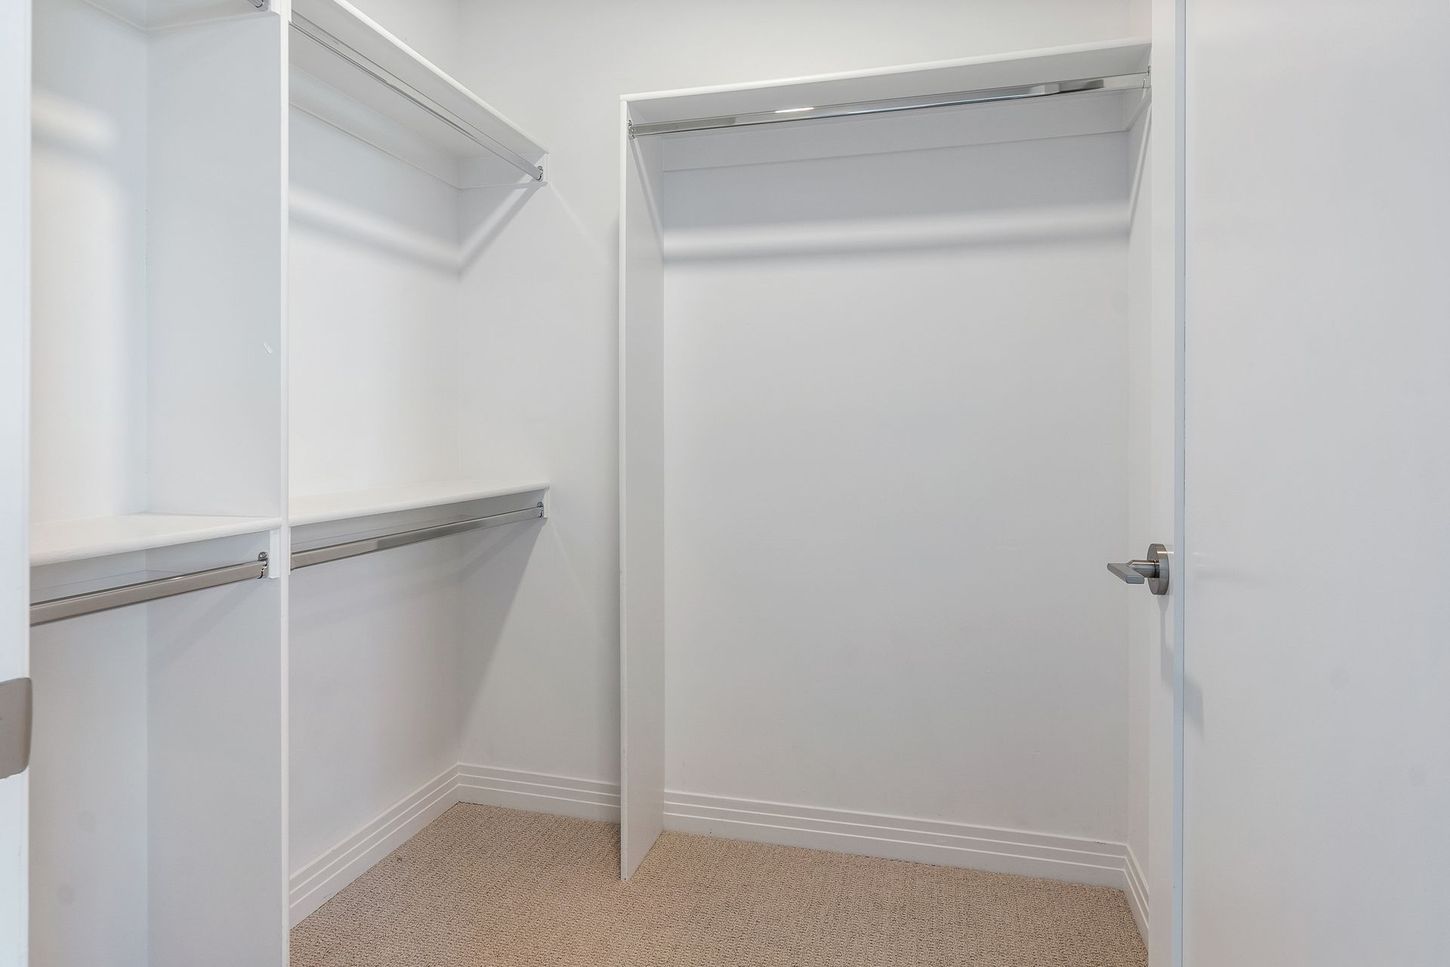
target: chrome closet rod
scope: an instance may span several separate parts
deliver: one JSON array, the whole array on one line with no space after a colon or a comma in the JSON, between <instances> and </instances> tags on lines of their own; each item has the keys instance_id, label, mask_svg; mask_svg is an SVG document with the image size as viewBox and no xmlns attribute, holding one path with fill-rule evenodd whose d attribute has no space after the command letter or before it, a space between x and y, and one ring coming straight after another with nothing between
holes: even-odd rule
<instances>
[{"instance_id":1,"label":"chrome closet rod","mask_svg":"<svg viewBox=\"0 0 1450 967\"><path fill-rule=\"evenodd\" d=\"M539 503L531 508L473 518L296 551L291 554L291 570L394 548L471 531L542 518L544 514L543 504Z\"/></svg>"},{"instance_id":2,"label":"chrome closet rod","mask_svg":"<svg viewBox=\"0 0 1450 967\"><path fill-rule=\"evenodd\" d=\"M264 553L255 561L183 574L36 602L30 605L30 625L35 626L65 619L192 592L265 577L268 572L268 556Z\"/></svg>"},{"instance_id":3,"label":"chrome closet rod","mask_svg":"<svg viewBox=\"0 0 1450 967\"><path fill-rule=\"evenodd\" d=\"M770 111L658 122L630 123L629 131L632 138L657 135L727 129L737 127L892 113L993 102L1028 99L1092 91L1147 88L1149 76L1146 72L1095 78L1061 81L942 94L905 97L814 106L793 107Z\"/></svg>"},{"instance_id":4,"label":"chrome closet rod","mask_svg":"<svg viewBox=\"0 0 1450 967\"><path fill-rule=\"evenodd\" d=\"M290 25L292 29L380 83L491 153L495 154L536 182L542 182L544 177L543 169L489 136L478 131L440 106L431 103L420 93L396 76L307 19L294 13Z\"/></svg>"}]
</instances>

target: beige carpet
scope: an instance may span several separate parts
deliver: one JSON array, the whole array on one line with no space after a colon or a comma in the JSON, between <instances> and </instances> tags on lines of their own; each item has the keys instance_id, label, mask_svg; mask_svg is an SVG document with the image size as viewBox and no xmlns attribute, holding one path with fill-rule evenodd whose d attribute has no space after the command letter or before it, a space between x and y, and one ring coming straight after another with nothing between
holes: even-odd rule
<instances>
[{"instance_id":1,"label":"beige carpet","mask_svg":"<svg viewBox=\"0 0 1450 967\"><path fill-rule=\"evenodd\" d=\"M887 860L667 833L658 841L634 879L618 881L617 825L481 806L457 805L291 931L291 967L650 967L706 965L761 965L765 967L856 967L862 965L967 965L986 967L1141 967L1147 960L1122 894L1117 890Z\"/></svg>"}]
</instances>

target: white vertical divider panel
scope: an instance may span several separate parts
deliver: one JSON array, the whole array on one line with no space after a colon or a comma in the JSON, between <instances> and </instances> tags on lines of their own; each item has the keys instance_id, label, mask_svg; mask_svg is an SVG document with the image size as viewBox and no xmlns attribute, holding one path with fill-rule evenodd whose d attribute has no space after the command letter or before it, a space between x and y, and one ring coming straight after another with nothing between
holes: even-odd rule
<instances>
[{"instance_id":1,"label":"white vertical divider panel","mask_svg":"<svg viewBox=\"0 0 1450 967\"><path fill-rule=\"evenodd\" d=\"M281 242L285 217L277 202L284 197L283 84L282 18L262 13L155 32L150 46L148 116L148 289L149 359L148 390L150 511L271 516L283 514L278 435L281 425L281 289L285 272Z\"/></svg>"},{"instance_id":2,"label":"white vertical divider panel","mask_svg":"<svg viewBox=\"0 0 1450 967\"><path fill-rule=\"evenodd\" d=\"M232 967L282 967L286 962L286 935L282 915L286 894L283 881L282 714L277 638L281 583L263 580L157 602L150 606L147 710L149 963L153 967L186 967L202 963Z\"/></svg>"},{"instance_id":3,"label":"white vertical divider panel","mask_svg":"<svg viewBox=\"0 0 1450 967\"><path fill-rule=\"evenodd\" d=\"M0 5L0 682L28 674L28 580L29 262L30 68L30 2L13 2ZM28 961L28 776L24 773L0 781L0 967L25 967Z\"/></svg>"},{"instance_id":4,"label":"white vertical divider panel","mask_svg":"<svg viewBox=\"0 0 1450 967\"><path fill-rule=\"evenodd\" d=\"M276 63L267 65L268 76L276 79L276 119L279 130L279 191L275 200L279 262L278 315L279 394L278 435L274 442L278 454L277 481L282 523L273 538L270 574L278 586L279 602L279 726L277 737L279 752L279 786L277 793L280 822L277 910L283 965L288 959L288 936L292 924L290 896L291 876L291 657L291 528L289 523L291 466L290 455L291 330L288 310L290 210L290 42L291 0L272 0L268 7L277 17L279 56Z\"/></svg>"},{"instance_id":5,"label":"white vertical divider panel","mask_svg":"<svg viewBox=\"0 0 1450 967\"><path fill-rule=\"evenodd\" d=\"M151 43L149 110L150 489L153 510L280 516L285 508L283 337L286 211L286 20L275 12L158 31ZM155 967L199 964L280 967L286 964L285 619L284 580L276 579L175 598L149 606L147 694L149 963ZM211 566L215 547L164 554L163 566L177 569ZM285 532L270 541L274 577L286 569Z\"/></svg>"},{"instance_id":6,"label":"white vertical divider panel","mask_svg":"<svg viewBox=\"0 0 1450 967\"><path fill-rule=\"evenodd\" d=\"M623 140L620 242L620 380L621 726L621 876L631 877L663 829L664 769L664 697L663 342L663 275L662 234L654 198L660 170L658 143L630 141L627 131L629 104L622 101L621 136Z\"/></svg>"}]
</instances>

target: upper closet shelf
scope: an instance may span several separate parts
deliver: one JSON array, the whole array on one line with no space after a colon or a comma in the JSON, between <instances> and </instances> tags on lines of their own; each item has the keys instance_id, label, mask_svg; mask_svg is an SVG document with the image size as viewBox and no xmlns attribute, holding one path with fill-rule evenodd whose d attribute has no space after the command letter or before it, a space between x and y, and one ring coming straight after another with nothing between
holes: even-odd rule
<instances>
[{"instance_id":1,"label":"upper closet shelf","mask_svg":"<svg viewBox=\"0 0 1450 967\"><path fill-rule=\"evenodd\" d=\"M550 484L537 480L516 482L503 485L488 485L475 481L456 481L428 483L333 494L292 497L290 504L290 524L299 526L460 504L503 497L538 495L541 499Z\"/></svg>"},{"instance_id":2,"label":"upper closet shelf","mask_svg":"<svg viewBox=\"0 0 1450 967\"><path fill-rule=\"evenodd\" d=\"M459 188L535 184L544 181L543 148L495 109L344 0L293 0L290 57L293 70L290 99L296 107L404 161L422 167Z\"/></svg>"},{"instance_id":3,"label":"upper closet shelf","mask_svg":"<svg viewBox=\"0 0 1450 967\"><path fill-rule=\"evenodd\" d=\"M30 564L36 566L92 559L112 555L174 546L235 536L262 533L282 525L279 518L177 515L141 513L108 517L40 522L33 524L30 536Z\"/></svg>"},{"instance_id":4,"label":"upper closet shelf","mask_svg":"<svg viewBox=\"0 0 1450 967\"><path fill-rule=\"evenodd\" d=\"M1124 40L748 84L626 95L631 137L638 139L666 135L661 163L665 170L896 151L1124 131L1136 121L1148 99L1150 44L1145 39Z\"/></svg>"}]
</instances>

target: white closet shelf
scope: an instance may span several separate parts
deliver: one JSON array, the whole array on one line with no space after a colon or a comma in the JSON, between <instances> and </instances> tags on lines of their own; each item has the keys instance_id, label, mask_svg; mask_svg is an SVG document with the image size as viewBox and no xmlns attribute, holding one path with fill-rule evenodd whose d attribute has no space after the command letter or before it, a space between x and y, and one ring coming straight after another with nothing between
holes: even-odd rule
<instances>
[{"instance_id":1,"label":"white closet shelf","mask_svg":"<svg viewBox=\"0 0 1450 967\"><path fill-rule=\"evenodd\" d=\"M36 566L91 559L117 554L168 547L242 535L262 533L281 526L281 518L185 515L140 513L117 516L34 522L30 534L30 564Z\"/></svg>"},{"instance_id":2,"label":"white closet shelf","mask_svg":"<svg viewBox=\"0 0 1450 967\"><path fill-rule=\"evenodd\" d=\"M762 82L626 95L635 124L683 121L703 117L722 117L769 112L786 113L811 107L1004 88L1049 82L1139 74L1148 71L1151 42L1138 37L1120 40L875 69Z\"/></svg>"},{"instance_id":3,"label":"white closet shelf","mask_svg":"<svg viewBox=\"0 0 1450 967\"><path fill-rule=\"evenodd\" d=\"M432 171L460 188L542 182L544 148L487 102L344 0L293 0L290 65L322 82L322 86L294 83L291 98L296 107L388 153ZM424 152L399 144L399 130L422 143Z\"/></svg>"},{"instance_id":4,"label":"white closet shelf","mask_svg":"<svg viewBox=\"0 0 1450 967\"><path fill-rule=\"evenodd\" d=\"M445 481L322 495L294 496L290 502L290 524L298 526L459 504L502 497L545 493L549 487L548 482L535 480L499 485L489 485L476 481Z\"/></svg>"},{"instance_id":5,"label":"white closet shelf","mask_svg":"<svg viewBox=\"0 0 1450 967\"><path fill-rule=\"evenodd\" d=\"M1147 102L1151 43L1140 38L759 83L626 95L631 133L646 142L661 134L660 166L667 171L801 160L1115 132L1130 129Z\"/></svg>"}]
</instances>

